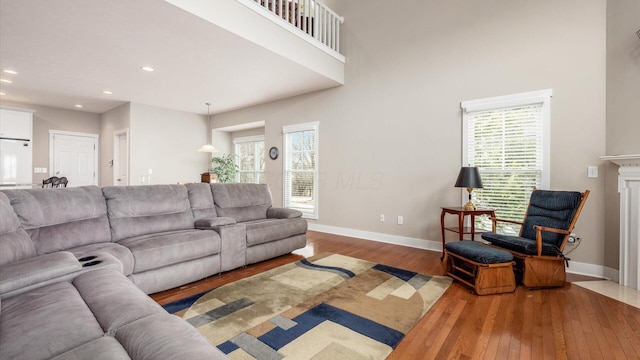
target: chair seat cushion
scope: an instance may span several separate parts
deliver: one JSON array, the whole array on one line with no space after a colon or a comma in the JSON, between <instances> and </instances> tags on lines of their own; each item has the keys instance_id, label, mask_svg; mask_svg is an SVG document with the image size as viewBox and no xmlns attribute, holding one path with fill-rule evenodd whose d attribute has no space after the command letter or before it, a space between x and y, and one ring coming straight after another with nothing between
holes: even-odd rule
<instances>
[{"instance_id":1,"label":"chair seat cushion","mask_svg":"<svg viewBox=\"0 0 640 360\"><path fill-rule=\"evenodd\" d=\"M212 255L219 254L221 246L219 236L215 231L209 230L182 230L152 234L130 238L117 242L130 249L135 260L134 273L139 273L145 271L156 269L190 260L194 260Z\"/></svg>"},{"instance_id":2,"label":"chair seat cushion","mask_svg":"<svg viewBox=\"0 0 640 360\"><path fill-rule=\"evenodd\" d=\"M305 219L299 218L295 218L293 219L267 219L250 222L246 222L247 245L250 246L284 239L289 237L306 233L307 229L307 223Z\"/></svg>"},{"instance_id":3,"label":"chair seat cushion","mask_svg":"<svg viewBox=\"0 0 640 360\"><path fill-rule=\"evenodd\" d=\"M513 255L509 252L488 246L479 242L469 241L457 241L455 242L450 242L445 245L445 249L450 252L472 261L483 264L498 264L513 261Z\"/></svg>"},{"instance_id":4,"label":"chair seat cushion","mask_svg":"<svg viewBox=\"0 0 640 360\"><path fill-rule=\"evenodd\" d=\"M537 247L536 242L537 241L521 237L509 235L492 233L490 232L486 232L481 235L484 240L488 241L493 245L515 252L526 255L537 255ZM542 242L542 255L551 256L558 256L562 254L555 245Z\"/></svg>"}]
</instances>

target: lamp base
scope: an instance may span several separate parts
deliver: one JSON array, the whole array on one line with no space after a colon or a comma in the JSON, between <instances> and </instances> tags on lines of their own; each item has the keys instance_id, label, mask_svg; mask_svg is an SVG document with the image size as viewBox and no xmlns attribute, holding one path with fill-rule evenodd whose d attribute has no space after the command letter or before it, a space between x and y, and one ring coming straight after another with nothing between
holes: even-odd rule
<instances>
[{"instance_id":1,"label":"lamp base","mask_svg":"<svg viewBox=\"0 0 640 360\"><path fill-rule=\"evenodd\" d=\"M477 207L473 202L469 201L463 206L463 209L466 211L473 211L477 210Z\"/></svg>"},{"instance_id":2,"label":"lamp base","mask_svg":"<svg viewBox=\"0 0 640 360\"><path fill-rule=\"evenodd\" d=\"M473 188L469 188L471 187L467 188L468 196L468 201L463 207L464 210L467 211L473 211L477 210L477 209L476 205L472 202L472 194Z\"/></svg>"}]
</instances>

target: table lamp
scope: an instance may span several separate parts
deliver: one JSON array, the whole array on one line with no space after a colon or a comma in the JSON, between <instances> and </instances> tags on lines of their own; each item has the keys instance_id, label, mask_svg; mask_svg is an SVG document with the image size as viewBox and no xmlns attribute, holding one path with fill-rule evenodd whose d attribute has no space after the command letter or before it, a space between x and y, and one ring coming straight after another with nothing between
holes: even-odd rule
<instances>
[{"instance_id":1,"label":"table lamp","mask_svg":"<svg viewBox=\"0 0 640 360\"><path fill-rule=\"evenodd\" d=\"M479 172L478 167L461 167L458 177L455 184L455 187L467 188L468 195L469 201L464 205L463 209L467 211L472 211L477 209L476 205L472 201L472 192L474 188L482 188L483 186Z\"/></svg>"}]
</instances>

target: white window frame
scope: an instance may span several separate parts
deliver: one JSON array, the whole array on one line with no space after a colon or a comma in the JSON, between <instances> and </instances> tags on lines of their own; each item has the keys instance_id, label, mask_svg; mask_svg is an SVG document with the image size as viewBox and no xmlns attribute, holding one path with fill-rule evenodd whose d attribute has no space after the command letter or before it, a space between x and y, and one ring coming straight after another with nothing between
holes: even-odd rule
<instances>
[{"instance_id":1,"label":"white window frame","mask_svg":"<svg viewBox=\"0 0 640 360\"><path fill-rule=\"evenodd\" d=\"M304 218L313 219L318 219L319 217L319 160L319 121L306 123L283 126L282 130L283 136L283 203L285 208L290 208L298 210L302 212ZM314 132L314 155L315 167L313 171L314 175L313 184L313 192L314 204L313 209L295 207L290 204L289 200L290 196L286 195L290 192L290 184L287 182L288 176L287 176L290 153L286 150L290 147L288 143L289 139L288 134L299 132L313 130Z\"/></svg>"},{"instance_id":2,"label":"white window frame","mask_svg":"<svg viewBox=\"0 0 640 360\"><path fill-rule=\"evenodd\" d=\"M462 116L463 121L462 128L462 166L474 166L468 157L469 149L468 139L469 131L469 113L478 111L495 110L512 107L541 104L542 126L542 171L540 185L540 189L550 189L550 141L551 105L552 89L542 90L515 94L474 100L461 102ZM464 188L461 192L461 204L467 203L468 195Z\"/></svg>"},{"instance_id":3,"label":"white window frame","mask_svg":"<svg viewBox=\"0 0 640 360\"><path fill-rule=\"evenodd\" d=\"M234 148L234 152L235 156L238 156L237 145L246 143L251 142L257 143L258 142L263 142L263 148L265 139L264 135L258 135L254 136L238 137L233 139ZM236 181L239 182L240 178L240 173L248 173L250 172L254 174L254 183L259 183L260 173L264 174L264 169L258 169L259 159L257 152L255 152L254 159L254 171L241 171L239 168L236 174ZM238 163L240 163L240 159L238 157Z\"/></svg>"}]
</instances>

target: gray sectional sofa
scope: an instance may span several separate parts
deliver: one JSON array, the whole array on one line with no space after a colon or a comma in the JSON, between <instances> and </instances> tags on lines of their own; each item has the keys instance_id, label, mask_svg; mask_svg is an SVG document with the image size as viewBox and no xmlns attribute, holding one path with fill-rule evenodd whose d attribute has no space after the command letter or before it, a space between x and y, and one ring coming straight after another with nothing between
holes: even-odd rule
<instances>
[{"instance_id":1,"label":"gray sectional sofa","mask_svg":"<svg viewBox=\"0 0 640 360\"><path fill-rule=\"evenodd\" d=\"M250 184L190 184L111 187L91 187L0 191L0 359L79 359L88 358L123 359L226 358L187 323L167 313L145 294L166 290L213 275L284 254L305 246L307 224L298 211L272 207L270 191L266 185Z\"/></svg>"}]
</instances>

